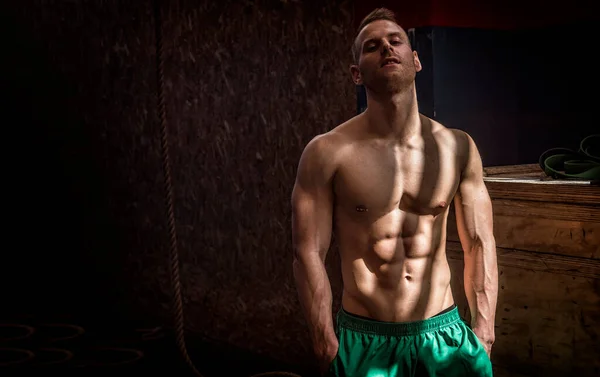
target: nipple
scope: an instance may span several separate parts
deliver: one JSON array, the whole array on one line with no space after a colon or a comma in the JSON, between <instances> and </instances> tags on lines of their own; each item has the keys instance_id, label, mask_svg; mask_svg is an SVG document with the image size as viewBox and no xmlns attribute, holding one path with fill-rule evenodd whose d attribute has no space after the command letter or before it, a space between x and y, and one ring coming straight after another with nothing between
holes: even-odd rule
<instances>
[{"instance_id":1,"label":"nipple","mask_svg":"<svg viewBox=\"0 0 600 377\"><path fill-rule=\"evenodd\" d=\"M445 201L441 201L439 205L440 208L445 208L447 204Z\"/></svg>"}]
</instances>

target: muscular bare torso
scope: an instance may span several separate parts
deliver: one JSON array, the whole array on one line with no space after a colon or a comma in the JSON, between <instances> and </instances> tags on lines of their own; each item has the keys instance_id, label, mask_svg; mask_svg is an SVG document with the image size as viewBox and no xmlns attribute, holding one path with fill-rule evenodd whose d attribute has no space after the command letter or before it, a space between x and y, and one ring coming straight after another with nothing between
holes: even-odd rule
<instances>
[{"instance_id":1,"label":"muscular bare torso","mask_svg":"<svg viewBox=\"0 0 600 377\"><path fill-rule=\"evenodd\" d=\"M344 286L342 305L349 312L383 321L414 321L431 317L454 303L450 285L450 271L445 252L446 226L449 205L453 199L459 185L462 162L460 140L455 132L421 115L422 134L402 143L369 134L361 123L363 119L359 116L332 131L341 147L338 151L337 166L333 182L334 198L334 229L339 246Z\"/></svg>"}]
</instances>

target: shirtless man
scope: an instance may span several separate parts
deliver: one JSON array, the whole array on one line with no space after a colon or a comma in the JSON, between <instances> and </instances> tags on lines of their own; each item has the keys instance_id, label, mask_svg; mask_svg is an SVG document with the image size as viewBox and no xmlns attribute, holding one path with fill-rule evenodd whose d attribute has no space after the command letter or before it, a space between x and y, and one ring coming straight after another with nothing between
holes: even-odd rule
<instances>
[{"instance_id":1,"label":"shirtless man","mask_svg":"<svg viewBox=\"0 0 600 377\"><path fill-rule=\"evenodd\" d=\"M313 348L323 375L370 377L380 376L492 376L492 369L489 357L493 342L498 277L491 202L484 183L481 158L471 137L462 131L448 128L418 113L414 79L421 66L417 53L412 50L407 34L395 21L393 12L378 8L363 20L354 44L355 65L350 66L353 80L367 89L367 109L359 115L310 141L301 155L292 196L294 260L293 268L300 301L308 325ZM450 286L451 275L445 251L447 217L453 199L460 238L464 251L464 285L472 319L470 329L459 317ZM331 288L324 263L334 230L338 239L343 283L342 307L338 313L336 327L333 322Z\"/></svg>"}]
</instances>

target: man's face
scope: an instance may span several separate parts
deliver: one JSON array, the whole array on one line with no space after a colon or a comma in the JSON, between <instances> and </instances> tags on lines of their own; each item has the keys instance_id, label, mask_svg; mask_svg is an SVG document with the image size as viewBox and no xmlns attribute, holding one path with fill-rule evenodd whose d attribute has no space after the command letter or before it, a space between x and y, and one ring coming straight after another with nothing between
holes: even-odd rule
<instances>
[{"instance_id":1,"label":"man's face","mask_svg":"<svg viewBox=\"0 0 600 377\"><path fill-rule=\"evenodd\" d=\"M369 24L359 33L357 40L359 55L358 65L350 66L354 81L358 85L364 85L373 92L380 93L393 93L401 91L412 85L417 72L421 70L421 65L416 52L412 51L407 35L402 28L393 22L385 20L378 20Z\"/></svg>"}]
</instances>

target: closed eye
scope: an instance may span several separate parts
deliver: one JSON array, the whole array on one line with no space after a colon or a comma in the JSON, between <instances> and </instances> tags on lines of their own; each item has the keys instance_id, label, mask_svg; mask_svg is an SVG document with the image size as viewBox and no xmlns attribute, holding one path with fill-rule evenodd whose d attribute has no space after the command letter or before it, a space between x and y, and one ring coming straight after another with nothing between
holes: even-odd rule
<instances>
[{"instance_id":1,"label":"closed eye","mask_svg":"<svg viewBox=\"0 0 600 377\"><path fill-rule=\"evenodd\" d=\"M365 53L366 52L372 52L377 50L378 46L378 44L376 43L370 43L366 45L365 45L363 49Z\"/></svg>"}]
</instances>

